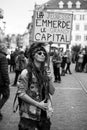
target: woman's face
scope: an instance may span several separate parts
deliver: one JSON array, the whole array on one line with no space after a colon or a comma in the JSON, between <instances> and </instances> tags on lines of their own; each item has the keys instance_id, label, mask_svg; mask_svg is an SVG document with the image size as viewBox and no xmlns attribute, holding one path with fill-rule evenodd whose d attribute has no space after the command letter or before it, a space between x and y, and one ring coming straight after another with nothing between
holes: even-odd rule
<instances>
[{"instance_id":1,"label":"woman's face","mask_svg":"<svg viewBox=\"0 0 87 130\"><path fill-rule=\"evenodd\" d=\"M37 51L34 56L35 60L42 63L43 62L45 61L45 57L46 55L44 51Z\"/></svg>"}]
</instances>

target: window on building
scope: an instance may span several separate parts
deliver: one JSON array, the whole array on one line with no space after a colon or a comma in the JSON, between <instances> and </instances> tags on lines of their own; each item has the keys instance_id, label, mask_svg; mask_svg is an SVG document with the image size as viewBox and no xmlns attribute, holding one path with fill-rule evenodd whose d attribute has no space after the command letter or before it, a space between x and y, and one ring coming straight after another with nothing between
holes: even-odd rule
<instances>
[{"instance_id":1,"label":"window on building","mask_svg":"<svg viewBox=\"0 0 87 130\"><path fill-rule=\"evenodd\" d=\"M84 36L84 41L87 41L87 35Z\"/></svg>"},{"instance_id":2,"label":"window on building","mask_svg":"<svg viewBox=\"0 0 87 130\"><path fill-rule=\"evenodd\" d=\"M80 8L81 4L80 1L77 1L76 4L76 8Z\"/></svg>"},{"instance_id":3,"label":"window on building","mask_svg":"<svg viewBox=\"0 0 87 130\"><path fill-rule=\"evenodd\" d=\"M77 18L77 20L80 20L80 15L78 13Z\"/></svg>"},{"instance_id":4,"label":"window on building","mask_svg":"<svg viewBox=\"0 0 87 130\"><path fill-rule=\"evenodd\" d=\"M73 15L73 19L76 20L76 15Z\"/></svg>"},{"instance_id":5,"label":"window on building","mask_svg":"<svg viewBox=\"0 0 87 130\"><path fill-rule=\"evenodd\" d=\"M75 38L76 41L80 41L81 39L81 35L76 35Z\"/></svg>"},{"instance_id":6,"label":"window on building","mask_svg":"<svg viewBox=\"0 0 87 130\"><path fill-rule=\"evenodd\" d=\"M87 31L87 24L85 25L84 26L84 30Z\"/></svg>"},{"instance_id":7,"label":"window on building","mask_svg":"<svg viewBox=\"0 0 87 130\"><path fill-rule=\"evenodd\" d=\"M77 24L76 27L76 31L80 30L80 25Z\"/></svg>"},{"instance_id":8,"label":"window on building","mask_svg":"<svg viewBox=\"0 0 87 130\"><path fill-rule=\"evenodd\" d=\"M57 4L59 4L59 8L63 8L64 3L65 2L61 1Z\"/></svg>"},{"instance_id":9,"label":"window on building","mask_svg":"<svg viewBox=\"0 0 87 130\"><path fill-rule=\"evenodd\" d=\"M80 15L80 20L82 20L82 15Z\"/></svg>"},{"instance_id":10,"label":"window on building","mask_svg":"<svg viewBox=\"0 0 87 130\"><path fill-rule=\"evenodd\" d=\"M84 15L84 20L87 20L87 14Z\"/></svg>"},{"instance_id":11,"label":"window on building","mask_svg":"<svg viewBox=\"0 0 87 130\"><path fill-rule=\"evenodd\" d=\"M80 20L84 20L84 15L80 15Z\"/></svg>"},{"instance_id":12,"label":"window on building","mask_svg":"<svg viewBox=\"0 0 87 130\"><path fill-rule=\"evenodd\" d=\"M68 7L68 8L72 8L72 2L70 1L67 3Z\"/></svg>"},{"instance_id":13,"label":"window on building","mask_svg":"<svg viewBox=\"0 0 87 130\"><path fill-rule=\"evenodd\" d=\"M85 20L85 15L83 15L83 20Z\"/></svg>"},{"instance_id":14,"label":"window on building","mask_svg":"<svg viewBox=\"0 0 87 130\"><path fill-rule=\"evenodd\" d=\"M80 20L81 18L79 17L82 17L78 14L74 14L76 15L73 15L73 19L76 20Z\"/></svg>"},{"instance_id":15,"label":"window on building","mask_svg":"<svg viewBox=\"0 0 87 130\"><path fill-rule=\"evenodd\" d=\"M71 36L71 40L73 40L72 34Z\"/></svg>"}]
</instances>

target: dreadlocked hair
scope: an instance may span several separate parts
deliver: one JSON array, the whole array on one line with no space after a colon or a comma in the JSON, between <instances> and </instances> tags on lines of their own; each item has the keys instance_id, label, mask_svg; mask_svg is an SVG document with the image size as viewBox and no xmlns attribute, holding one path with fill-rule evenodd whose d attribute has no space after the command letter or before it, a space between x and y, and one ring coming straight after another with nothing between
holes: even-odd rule
<instances>
[{"instance_id":1,"label":"dreadlocked hair","mask_svg":"<svg viewBox=\"0 0 87 130\"><path fill-rule=\"evenodd\" d=\"M40 70L35 66L33 62L30 61L27 66L28 73L32 73L33 72L37 79L40 86L43 82L44 83L48 82L48 78L45 66L44 67L44 62L42 65L40 69ZM30 80L29 82L31 82Z\"/></svg>"},{"instance_id":2,"label":"dreadlocked hair","mask_svg":"<svg viewBox=\"0 0 87 130\"><path fill-rule=\"evenodd\" d=\"M30 73L30 71L34 72L34 73L37 78L39 84L42 85L40 84L44 83L48 82L48 79L46 70L45 63L46 63L48 59L48 55L44 47L46 45L43 43L33 43L30 47L28 53L28 60L29 60L27 68ZM44 62L42 64L41 62L41 67L39 71L37 67L36 69L36 66L34 64L34 56L37 51L38 51L41 50L45 52L45 57L46 57Z\"/></svg>"},{"instance_id":3,"label":"dreadlocked hair","mask_svg":"<svg viewBox=\"0 0 87 130\"><path fill-rule=\"evenodd\" d=\"M45 55L45 63L47 61L48 57L48 55L44 47L45 47L45 44L43 43L33 43L30 47L28 53L29 62L31 59L32 63L34 59L34 56L36 52L41 50L44 51Z\"/></svg>"}]
</instances>

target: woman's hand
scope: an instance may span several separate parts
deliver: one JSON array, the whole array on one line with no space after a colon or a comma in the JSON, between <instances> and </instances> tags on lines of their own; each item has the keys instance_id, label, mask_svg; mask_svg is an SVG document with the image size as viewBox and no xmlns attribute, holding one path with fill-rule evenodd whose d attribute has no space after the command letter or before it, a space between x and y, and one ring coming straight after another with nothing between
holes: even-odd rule
<instances>
[{"instance_id":1,"label":"woman's hand","mask_svg":"<svg viewBox=\"0 0 87 130\"><path fill-rule=\"evenodd\" d=\"M46 111L48 108L48 103L44 103L45 100L44 100L40 102L39 101L38 107Z\"/></svg>"}]
</instances>

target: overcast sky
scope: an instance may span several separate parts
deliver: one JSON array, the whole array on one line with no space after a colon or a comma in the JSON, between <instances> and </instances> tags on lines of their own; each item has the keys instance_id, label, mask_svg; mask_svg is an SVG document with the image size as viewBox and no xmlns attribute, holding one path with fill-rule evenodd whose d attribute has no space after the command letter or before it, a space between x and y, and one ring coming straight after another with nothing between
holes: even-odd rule
<instances>
[{"instance_id":1,"label":"overcast sky","mask_svg":"<svg viewBox=\"0 0 87 130\"><path fill-rule=\"evenodd\" d=\"M24 33L29 22L31 22L31 16L33 15L33 11L35 3L38 4L42 4L48 1L49 0L0 0L0 9L1 7L4 11L4 17L3 21L7 22L6 23L6 28L5 30L6 34L10 34L15 33L13 34L18 33L22 34Z\"/></svg>"}]
</instances>

